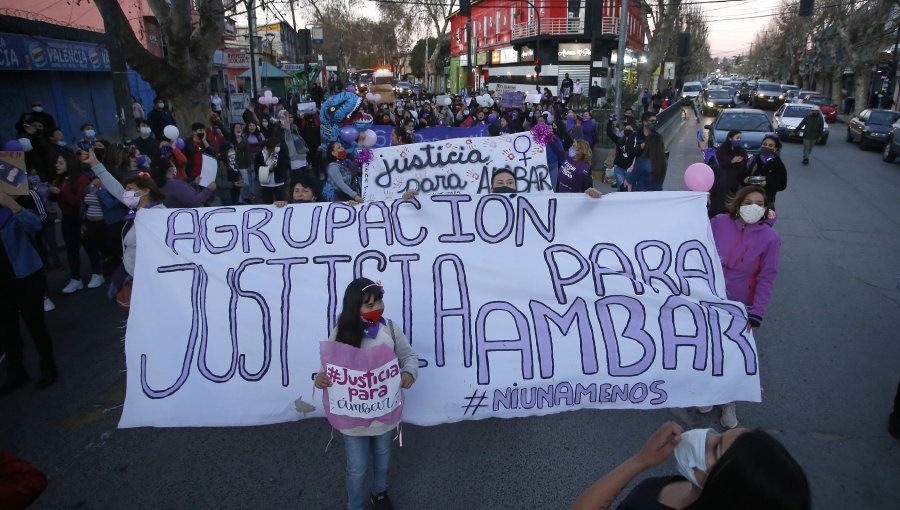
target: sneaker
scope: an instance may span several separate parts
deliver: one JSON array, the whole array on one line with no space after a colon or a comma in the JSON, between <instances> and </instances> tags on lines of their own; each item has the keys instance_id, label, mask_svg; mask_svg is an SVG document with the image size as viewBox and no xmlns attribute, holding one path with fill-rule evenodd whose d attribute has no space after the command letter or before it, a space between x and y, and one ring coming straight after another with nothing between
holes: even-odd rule
<instances>
[{"instance_id":1,"label":"sneaker","mask_svg":"<svg viewBox=\"0 0 900 510\"><path fill-rule=\"evenodd\" d=\"M736 403L730 403L722 406L721 418L720 422L723 427L727 429L732 429L738 426L738 420L736 416Z\"/></svg>"},{"instance_id":2,"label":"sneaker","mask_svg":"<svg viewBox=\"0 0 900 510\"><path fill-rule=\"evenodd\" d=\"M888 429L890 434L896 439L900 440L900 411L896 411L890 414L889 421L889 425Z\"/></svg>"},{"instance_id":3,"label":"sneaker","mask_svg":"<svg viewBox=\"0 0 900 510\"><path fill-rule=\"evenodd\" d=\"M696 410L701 414L706 414L710 413L713 409L713 406L705 406L701 407L697 407Z\"/></svg>"},{"instance_id":4,"label":"sneaker","mask_svg":"<svg viewBox=\"0 0 900 510\"><path fill-rule=\"evenodd\" d=\"M44 311L47 312L55 310L56 308L55 304L47 297L45 297L44 302Z\"/></svg>"},{"instance_id":5,"label":"sneaker","mask_svg":"<svg viewBox=\"0 0 900 510\"><path fill-rule=\"evenodd\" d=\"M99 274L93 274L86 288L93 289L99 287L105 283L105 280L103 276Z\"/></svg>"},{"instance_id":6,"label":"sneaker","mask_svg":"<svg viewBox=\"0 0 900 510\"><path fill-rule=\"evenodd\" d=\"M809 160L807 159L803 159L802 162L803 165L807 165L809 164Z\"/></svg>"},{"instance_id":7,"label":"sneaker","mask_svg":"<svg viewBox=\"0 0 900 510\"><path fill-rule=\"evenodd\" d=\"M386 491L380 493L376 495L371 496L371 501L374 510L393 510L393 506L390 500Z\"/></svg>"},{"instance_id":8,"label":"sneaker","mask_svg":"<svg viewBox=\"0 0 900 510\"><path fill-rule=\"evenodd\" d=\"M51 385L57 380L58 376L58 372L56 368L52 368L47 370L42 370L40 378L36 381L34 385L36 389L41 390L45 389Z\"/></svg>"},{"instance_id":9,"label":"sneaker","mask_svg":"<svg viewBox=\"0 0 900 510\"><path fill-rule=\"evenodd\" d=\"M66 285L62 291L62 293L66 294L70 294L83 289L84 287L83 283L79 280L71 279L67 285Z\"/></svg>"}]
</instances>

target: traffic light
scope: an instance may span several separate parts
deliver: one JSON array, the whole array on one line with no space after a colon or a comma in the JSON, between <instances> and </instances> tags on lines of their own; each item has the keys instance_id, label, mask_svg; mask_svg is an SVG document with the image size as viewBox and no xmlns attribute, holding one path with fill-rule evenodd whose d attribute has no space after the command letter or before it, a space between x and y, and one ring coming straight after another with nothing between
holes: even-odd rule
<instances>
[{"instance_id":1,"label":"traffic light","mask_svg":"<svg viewBox=\"0 0 900 510\"><path fill-rule=\"evenodd\" d=\"M539 76L541 72L541 68L542 68L540 61L537 59L535 59L534 64L534 69L535 73Z\"/></svg>"}]
</instances>

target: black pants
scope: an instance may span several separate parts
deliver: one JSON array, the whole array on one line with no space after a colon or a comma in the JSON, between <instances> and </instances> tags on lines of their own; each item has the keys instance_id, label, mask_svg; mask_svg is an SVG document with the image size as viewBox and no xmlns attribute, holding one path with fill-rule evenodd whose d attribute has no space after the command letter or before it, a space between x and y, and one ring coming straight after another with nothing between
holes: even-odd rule
<instances>
[{"instance_id":1,"label":"black pants","mask_svg":"<svg viewBox=\"0 0 900 510\"><path fill-rule=\"evenodd\" d=\"M35 344L40 360L41 371L55 368L52 342L44 318L43 303L46 283L43 268L24 278L0 278L0 288L4 289L0 294L0 324L3 324L3 333L0 337L0 342L9 359L8 377L14 377L25 373L23 358L23 340L21 336L19 314L21 316Z\"/></svg>"},{"instance_id":2,"label":"black pants","mask_svg":"<svg viewBox=\"0 0 900 510\"><path fill-rule=\"evenodd\" d=\"M99 251L94 243L89 239L82 239L81 228L81 220L79 214L63 214L61 224L63 237L66 247L67 259L71 278L75 280L80 280L80 270L81 264L80 253L82 244L88 254L93 274L100 274L101 272Z\"/></svg>"},{"instance_id":3,"label":"black pants","mask_svg":"<svg viewBox=\"0 0 900 510\"><path fill-rule=\"evenodd\" d=\"M269 187L261 186L260 189L261 195L263 200L262 204L270 205L277 201L284 201L284 185L280 186L273 187Z\"/></svg>"}]
</instances>

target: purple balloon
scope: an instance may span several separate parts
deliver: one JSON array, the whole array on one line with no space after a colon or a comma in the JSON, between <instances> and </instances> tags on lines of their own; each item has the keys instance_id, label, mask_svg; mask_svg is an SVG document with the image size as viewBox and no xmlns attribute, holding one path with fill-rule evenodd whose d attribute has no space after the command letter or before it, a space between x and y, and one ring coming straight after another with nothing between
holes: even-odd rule
<instances>
[{"instance_id":1,"label":"purple balloon","mask_svg":"<svg viewBox=\"0 0 900 510\"><path fill-rule=\"evenodd\" d=\"M489 123L496 123L499 118L495 113L491 113L488 117L488 119Z\"/></svg>"},{"instance_id":2,"label":"purple balloon","mask_svg":"<svg viewBox=\"0 0 900 510\"><path fill-rule=\"evenodd\" d=\"M182 138L178 138L175 142L175 146L180 150L184 150L185 144L184 140Z\"/></svg>"},{"instance_id":3,"label":"purple balloon","mask_svg":"<svg viewBox=\"0 0 900 510\"><path fill-rule=\"evenodd\" d=\"M24 150L23 147L19 141L15 139L11 139L5 143L4 148L5 151L19 152Z\"/></svg>"},{"instance_id":4,"label":"purple balloon","mask_svg":"<svg viewBox=\"0 0 900 510\"><path fill-rule=\"evenodd\" d=\"M359 137L359 133L357 129L351 125L341 127L340 132L341 140L347 143L352 143L357 141Z\"/></svg>"},{"instance_id":5,"label":"purple balloon","mask_svg":"<svg viewBox=\"0 0 900 510\"><path fill-rule=\"evenodd\" d=\"M356 86L352 84L351 84L346 87L346 91L348 92L355 93L356 91Z\"/></svg>"}]
</instances>

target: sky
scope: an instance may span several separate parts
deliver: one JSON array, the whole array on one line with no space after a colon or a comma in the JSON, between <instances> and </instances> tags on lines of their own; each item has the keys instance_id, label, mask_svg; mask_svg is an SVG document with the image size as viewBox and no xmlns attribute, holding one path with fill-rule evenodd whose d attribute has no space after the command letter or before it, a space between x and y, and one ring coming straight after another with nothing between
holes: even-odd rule
<instances>
[{"instance_id":1,"label":"sky","mask_svg":"<svg viewBox=\"0 0 900 510\"><path fill-rule=\"evenodd\" d=\"M768 15L774 12L781 0L683 0L687 2L700 2L709 22L710 28L709 37L711 53L714 57L739 55L748 52L750 44L757 33L764 30L770 19ZM257 22L261 25L267 22L275 22L280 19L273 12L257 9ZM284 9L279 9L286 20L290 20L290 10L286 8L287 0L276 0L276 8L285 5ZM299 27L306 26L304 16L298 8L297 19ZM365 0L366 11L375 12L375 6L373 2ZM245 17L239 16L239 24L246 24Z\"/></svg>"},{"instance_id":2,"label":"sky","mask_svg":"<svg viewBox=\"0 0 900 510\"><path fill-rule=\"evenodd\" d=\"M732 2L711 3L703 5L709 24L709 40L712 56L716 57L736 55L749 52L749 48L757 33L763 31L768 24L771 17L766 15L773 13L779 4L780 0L740 0ZM734 19L736 18L750 18L748 19Z\"/></svg>"}]
</instances>

